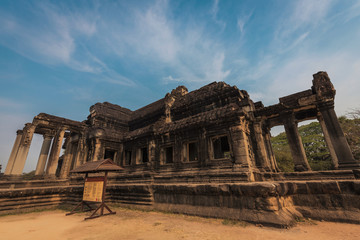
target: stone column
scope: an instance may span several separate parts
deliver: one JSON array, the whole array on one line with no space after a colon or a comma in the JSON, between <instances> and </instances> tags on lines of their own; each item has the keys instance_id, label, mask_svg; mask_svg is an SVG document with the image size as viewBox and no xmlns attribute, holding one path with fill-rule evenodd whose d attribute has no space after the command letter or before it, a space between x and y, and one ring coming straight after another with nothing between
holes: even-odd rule
<instances>
[{"instance_id":1,"label":"stone column","mask_svg":"<svg viewBox=\"0 0 360 240\"><path fill-rule=\"evenodd\" d=\"M85 148L86 140L84 136L82 134L79 138L79 139L75 155L76 155L74 161L75 161L74 168L75 168L81 165L86 162Z\"/></svg>"},{"instance_id":2,"label":"stone column","mask_svg":"<svg viewBox=\"0 0 360 240\"><path fill-rule=\"evenodd\" d=\"M21 140L23 133L23 131L21 130L19 130L16 132L17 134L11 153L5 170L4 175L10 175L12 171L14 164L16 156L18 152Z\"/></svg>"},{"instance_id":3,"label":"stone column","mask_svg":"<svg viewBox=\"0 0 360 240\"><path fill-rule=\"evenodd\" d=\"M58 165L60 151L61 151L63 139L65 132L65 130L63 129L59 129L61 130L58 130L54 138L50 154L47 167L46 170L46 175L50 177L55 177L56 170Z\"/></svg>"},{"instance_id":4,"label":"stone column","mask_svg":"<svg viewBox=\"0 0 360 240\"><path fill-rule=\"evenodd\" d=\"M211 144L212 144L210 139L207 140L207 131L205 128L201 128L203 129L199 130L199 163L201 167L203 167L207 166L210 160L211 152Z\"/></svg>"},{"instance_id":5,"label":"stone column","mask_svg":"<svg viewBox=\"0 0 360 240\"><path fill-rule=\"evenodd\" d=\"M89 161L97 161L101 159L100 153L101 151L101 142L99 138L95 138L94 140L93 149L93 158ZM134 160L135 162L135 159Z\"/></svg>"},{"instance_id":6,"label":"stone column","mask_svg":"<svg viewBox=\"0 0 360 240\"><path fill-rule=\"evenodd\" d=\"M263 136L262 126L261 122L255 122L253 126L254 126L254 133L257 146L256 150L257 154L257 158L258 158L256 162L258 163L260 169L267 171L270 171L270 162L268 157L264 139Z\"/></svg>"},{"instance_id":7,"label":"stone column","mask_svg":"<svg viewBox=\"0 0 360 240\"><path fill-rule=\"evenodd\" d=\"M279 170L273 150L271 143L271 138L270 129L267 128L265 131L264 136L266 147L267 152L269 161L270 161L271 168L274 172L278 172Z\"/></svg>"},{"instance_id":8,"label":"stone column","mask_svg":"<svg viewBox=\"0 0 360 240\"><path fill-rule=\"evenodd\" d=\"M329 133L327 129L324 121L321 115L317 115L319 116L317 117L323 132L325 141L329 150L333 164L335 169L338 169L338 159L333 145L331 141Z\"/></svg>"},{"instance_id":9,"label":"stone column","mask_svg":"<svg viewBox=\"0 0 360 240\"><path fill-rule=\"evenodd\" d=\"M60 178L67 178L69 174L71 164L71 160L73 155L74 144L72 144L70 140L70 135L65 141L65 147L66 145L65 152L63 162L60 173Z\"/></svg>"},{"instance_id":10,"label":"stone column","mask_svg":"<svg viewBox=\"0 0 360 240\"><path fill-rule=\"evenodd\" d=\"M20 146L14 162L13 168L11 172L11 175L20 175L22 174L31 143L33 135L35 131L36 126L32 124L28 123L24 126L22 138L20 142Z\"/></svg>"},{"instance_id":11,"label":"stone column","mask_svg":"<svg viewBox=\"0 0 360 240\"><path fill-rule=\"evenodd\" d=\"M293 113L287 113L287 114L283 116L283 120L286 134L294 163L294 170L297 171L309 171L311 170L308 162L302 142L298 130L297 124L294 117Z\"/></svg>"},{"instance_id":12,"label":"stone column","mask_svg":"<svg viewBox=\"0 0 360 240\"><path fill-rule=\"evenodd\" d=\"M248 141L247 136L245 130L245 126L241 125L233 127L230 128L231 133L232 147L234 158L235 165L236 164L241 165L241 167L247 168L251 168L251 159L249 153L249 149L247 141Z\"/></svg>"},{"instance_id":13,"label":"stone column","mask_svg":"<svg viewBox=\"0 0 360 240\"><path fill-rule=\"evenodd\" d=\"M342 130L337 118L336 114L334 110L334 102L328 102L326 103L322 103L318 105L320 112L325 124L324 124L330 139L332 145L338 160L338 169L352 169L360 167L360 162L354 159L353 155Z\"/></svg>"},{"instance_id":14,"label":"stone column","mask_svg":"<svg viewBox=\"0 0 360 240\"><path fill-rule=\"evenodd\" d=\"M44 173L46 162L51 144L52 138L52 136L51 136L47 134L43 135L43 139L44 138L38 161L35 173L36 176L40 176L44 174Z\"/></svg>"}]
</instances>

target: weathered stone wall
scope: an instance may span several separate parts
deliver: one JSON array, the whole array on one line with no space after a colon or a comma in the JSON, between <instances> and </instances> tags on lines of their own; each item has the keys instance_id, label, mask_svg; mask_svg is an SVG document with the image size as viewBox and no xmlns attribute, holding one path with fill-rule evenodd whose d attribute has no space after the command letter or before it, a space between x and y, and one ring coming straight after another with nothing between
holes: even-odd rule
<instances>
[{"instance_id":1,"label":"weathered stone wall","mask_svg":"<svg viewBox=\"0 0 360 240\"><path fill-rule=\"evenodd\" d=\"M152 209L208 217L227 218L281 227L293 225L299 217L307 217L322 220L348 222L360 224L360 180L330 180L328 181L290 181L274 182L190 184L109 184L107 191L107 201L114 204L139 208ZM80 203L83 189L82 185L66 185L68 186L27 188L4 189L0 190L0 214L12 213L22 211L27 211L31 209L56 207L62 204L73 205Z\"/></svg>"}]
</instances>

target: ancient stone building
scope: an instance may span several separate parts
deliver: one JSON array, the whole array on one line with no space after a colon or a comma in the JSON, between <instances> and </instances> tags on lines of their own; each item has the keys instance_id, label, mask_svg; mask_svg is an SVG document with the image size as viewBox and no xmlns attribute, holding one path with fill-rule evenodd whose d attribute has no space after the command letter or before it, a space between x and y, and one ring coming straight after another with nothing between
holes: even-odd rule
<instances>
[{"instance_id":1,"label":"ancient stone building","mask_svg":"<svg viewBox=\"0 0 360 240\"><path fill-rule=\"evenodd\" d=\"M335 90L326 72L318 72L314 77L311 89L280 98L278 104L264 107L261 102L253 103L247 92L222 82L214 82L190 93L185 86L180 86L173 90L162 99L134 111L107 102L91 105L87 121L79 122L42 113L34 117L33 123L26 123L24 129L17 131L17 136L5 172L5 176L16 176L22 173L33 135L41 134L44 138L36 169L36 175L40 177L50 177L67 178L71 169L88 161L110 158L127 170L122 177L148 180L155 176L164 180L193 178L195 172L200 181L207 181L221 177L238 181L255 181L265 172L279 172L270 141L270 128L284 124L296 171L311 171L297 127L298 122L311 119L318 119L320 123L336 169L351 169L360 167L359 162L354 159L338 122L334 109ZM63 156L59 156L62 147L66 150Z\"/></svg>"},{"instance_id":2,"label":"ancient stone building","mask_svg":"<svg viewBox=\"0 0 360 240\"><path fill-rule=\"evenodd\" d=\"M110 175L107 191L107 200L117 204L203 216L227 218L283 227L293 225L301 216L324 220L360 223L360 162L354 159L339 124L334 109L335 90L326 72L314 73L311 89L280 98L278 104L265 107L261 102L254 103L246 92L222 82L215 82L189 93L185 86L180 86L169 93L163 98L140 109L134 111L109 103L97 103L91 107L87 121L79 122L42 113L36 116L32 123L26 123L24 129L17 131L17 136L4 175L0 180L0 214L36 208L53 207L62 204L77 204L82 198L83 176L69 174L70 170L86 162L109 158L124 167L124 171ZM311 171L297 127L298 122L316 118L321 125L335 169L330 171ZM270 128L279 125L284 125L295 167L294 172L288 173L279 172L270 141ZM36 169L37 180L27 181L17 178L22 173L32 139L34 134L41 134L44 138Z\"/></svg>"}]
</instances>

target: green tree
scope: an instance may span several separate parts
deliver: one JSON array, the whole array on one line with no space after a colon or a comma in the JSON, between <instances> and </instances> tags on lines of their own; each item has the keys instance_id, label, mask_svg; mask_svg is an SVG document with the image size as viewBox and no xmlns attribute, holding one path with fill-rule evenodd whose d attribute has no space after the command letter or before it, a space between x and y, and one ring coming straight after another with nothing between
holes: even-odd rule
<instances>
[{"instance_id":1,"label":"green tree","mask_svg":"<svg viewBox=\"0 0 360 240\"><path fill-rule=\"evenodd\" d=\"M312 122L312 123L299 127L299 133L301 137L308 160L312 170L328 170L333 169L331 158L323 134L320 124L317 122ZM351 149L355 159L360 159L360 109L354 109L346 115L349 117L343 116L339 117L339 122ZM287 172L293 171L294 167L290 150L285 133L283 132L271 139L274 152L279 167L282 171Z\"/></svg>"},{"instance_id":2,"label":"green tree","mask_svg":"<svg viewBox=\"0 0 360 240\"><path fill-rule=\"evenodd\" d=\"M353 155L355 159L360 159L360 109L356 110L354 110L347 115L351 118L348 118L344 116L339 117L339 121L342 128L345 136L347 140L352 151Z\"/></svg>"}]
</instances>

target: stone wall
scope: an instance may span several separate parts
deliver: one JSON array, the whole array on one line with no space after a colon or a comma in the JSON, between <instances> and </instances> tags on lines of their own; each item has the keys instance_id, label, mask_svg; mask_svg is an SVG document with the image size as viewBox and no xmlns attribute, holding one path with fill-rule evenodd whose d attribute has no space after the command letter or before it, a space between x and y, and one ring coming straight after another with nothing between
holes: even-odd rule
<instances>
[{"instance_id":1,"label":"stone wall","mask_svg":"<svg viewBox=\"0 0 360 240\"><path fill-rule=\"evenodd\" d=\"M360 180L340 180L314 181L293 181L271 182L239 183L184 184L109 184L107 191L107 202L122 206L152 210L153 209L162 211L209 217L232 219L280 227L293 225L298 218L305 217L322 220L348 222L360 224ZM73 205L80 203L83 189L82 185L72 185L71 184L56 187L52 186L46 187L26 188L4 189L0 190L0 214L4 214L30 210L57 207L62 204Z\"/></svg>"}]
</instances>

